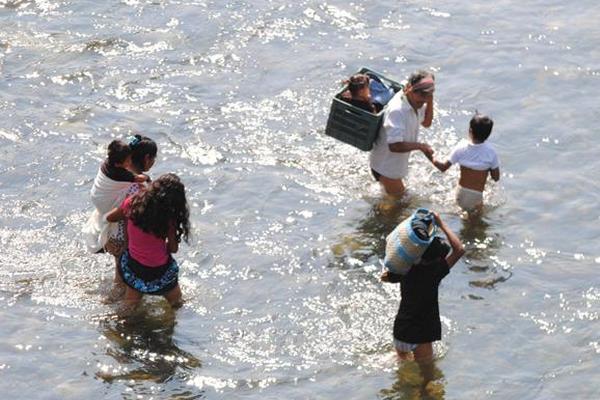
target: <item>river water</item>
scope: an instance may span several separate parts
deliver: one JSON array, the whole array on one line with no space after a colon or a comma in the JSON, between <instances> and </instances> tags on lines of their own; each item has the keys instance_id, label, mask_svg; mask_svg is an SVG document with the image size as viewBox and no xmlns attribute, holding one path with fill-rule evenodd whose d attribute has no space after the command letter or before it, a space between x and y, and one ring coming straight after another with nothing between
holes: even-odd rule
<instances>
[{"instance_id":1,"label":"river water","mask_svg":"<svg viewBox=\"0 0 600 400\"><path fill-rule=\"evenodd\" d=\"M599 160L595 146L600 86L600 8L596 1L344 1L280 1L136 0L110 1L0 0L0 244L0 391L2 399L281 399L420 399L600 399L600 331ZM193 240L177 254L186 304L174 314L160 299L147 298L136 315L124 321L115 316L115 306L103 303L113 275L110 256L86 254L79 232L90 211L89 190L109 140L139 131L157 140L160 154L151 176L171 171L183 177L192 209ZM408 194L398 207L386 211L379 207L380 191L368 174L367 154L323 135L331 98L342 80L364 65L400 80L419 67L436 72L436 120L421 136L443 157L465 133L474 110L490 114L496 123L490 140L501 156L502 180L488 186L486 211L481 219L463 219L450 193L458 177L455 167L442 176L418 154L412 155ZM399 300L398 287L377 281L385 235L418 205L436 209L465 242L468 251L439 289L444 338L435 345L437 380L425 396L419 390L419 375L415 363L398 364L392 355L391 328Z\"/></svg>"}]
</instances>

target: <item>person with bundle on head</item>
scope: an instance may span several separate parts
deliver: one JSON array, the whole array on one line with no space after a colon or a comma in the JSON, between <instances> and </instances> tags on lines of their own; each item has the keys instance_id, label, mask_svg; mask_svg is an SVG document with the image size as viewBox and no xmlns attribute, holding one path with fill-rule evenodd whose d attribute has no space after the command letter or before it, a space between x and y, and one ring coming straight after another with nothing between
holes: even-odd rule
<instances>
[{"instance_id":1,"label":"person with bundle on head","mask_svg":"<svg viewBox=\"0 0 600 400\"><path fill-rule=\"evenodd\" d=\"M434 237L418 261L404 274L396 273L386 270L381 276L382 282L401 283L401 303L394 322L393 334L395 350L400 359L409 359L411 355L421 368L426 383L433 378L433 342L441 339L441 323L439 314L438 289L441 281L464 254L464 248L458 237L445 223L437 213L433 213L435 224L445 233L448 243L439 236Z\"/></svg>"},{"instance_id":2,"label":"person with bundle on head","mask_svg":"<svg viewBox=\"0 0 600 400\"><path fill-rule=\"evenodd\" d=\"M92 253L107 252L115 257L115 269L114 286L108 300L113 300L124 293L124 288L117 272L119 265L119 259L126 246L125 224L121 223L108 223L103 216L117 206L127 197L137 192L151 179L145 174L154 164L157 153L157 145L152 139L139 135L129 137L127 142L120 140L113 140L108 147L108 154L99 169L90 192L92 202L95 208L83 229L84 238L87 249Z\"/></svg>"}]
</instances>

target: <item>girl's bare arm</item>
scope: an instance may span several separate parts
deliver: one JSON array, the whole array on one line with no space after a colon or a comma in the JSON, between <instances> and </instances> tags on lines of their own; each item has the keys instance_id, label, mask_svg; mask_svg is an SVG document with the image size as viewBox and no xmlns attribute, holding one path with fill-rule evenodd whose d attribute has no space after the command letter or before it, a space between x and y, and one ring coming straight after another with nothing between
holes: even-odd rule
<instances>
[{"instance_id":1,"label":"girl's bare arm","mask_svg":"<svg viewBox=\"0 0 600 400\"><path fill-rule=\"evenodd\" d=\"M176 230L174 226L170 226L168 231L167 240L167 248L170 253L176 253L178 250L179 242L177 239L176 234Z\"/></svg>"}]
</instances>

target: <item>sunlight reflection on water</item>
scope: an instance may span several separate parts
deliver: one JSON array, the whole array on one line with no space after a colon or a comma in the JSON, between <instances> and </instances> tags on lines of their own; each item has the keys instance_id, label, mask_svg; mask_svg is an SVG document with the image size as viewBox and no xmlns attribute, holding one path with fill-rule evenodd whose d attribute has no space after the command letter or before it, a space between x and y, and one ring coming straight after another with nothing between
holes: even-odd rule
<instances>
[{"instance_id":1,"label":"sunlight reflection on water","mask_svg":"<svg viewBox=\"0 0 600 400\"><path fill-rule=\"evenodd\" d=\"M189 1L156 3L130 0L108 4L35 1L0 1L0 60L3 124L0 130L0 245L0 311L3 320L0 362L1 391L10 397L40 398L40 385L29 385L31 373L47 385L47 396L59 398L94 398L99 393L123 398L282 397L422 398L416 363L397 364L391 353L391 326L399 301L398 287L378 283L385 235L417 205L438 209L465 243L468 252L440 288L444 339L435 345L437 380L427 389L429 398L521 398L533 393L544 399L580 386L580 397L598 398L597 389L579 383L591 381L598 366L598 290L593 267L598 263L595 175L598 168L588 124L580 124L582 114L593 120L598 82L595 15L581 18L583 6L528 4L520 12L505 2L492 9L476 3L453 2L436 9L412 3L318 3L307 1L294 4ZM177 255L186 305L175 314L159 299L147 299L138 314L128 320L117 319L114 304L103 304L112 280L113 262L107 255L88 256L77 238L89 211L89 188L109 140L139 131L158 140L160 157L151 175L175 170L186 182L195 230L191 245ZM488 185L484 217L464 219L454 202L457 168L440 175L421 155L413 154L408 197L386 209L379 206L380 191L367 170L367 155L323 135L330 99L342 79L366 64L400 79L419 66L435 70L438 80L434 126L421 134L443 158L464 135L474 109L492 113L497 125L491 139L500 153L504 172L500 183Z\"/></svg>"}]
</instances>

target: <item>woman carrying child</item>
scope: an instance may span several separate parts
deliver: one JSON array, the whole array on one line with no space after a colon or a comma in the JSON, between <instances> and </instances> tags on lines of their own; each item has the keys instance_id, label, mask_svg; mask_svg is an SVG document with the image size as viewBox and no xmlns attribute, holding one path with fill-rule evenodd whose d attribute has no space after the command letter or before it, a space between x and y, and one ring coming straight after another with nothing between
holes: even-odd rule
<instances>
[{"instance_id":1,"label":"woman carrying child","mask_svg":"<svg viewBox=\"0 0 600 400\"><path fill-rule=\"evenodd\" d=\"M433 379L433 341L441 340L441 323L439 314L438 293L438 288L442 280L461 257L464 253L464 248L458 237L441 219L438 214L434 213L435 224L446 234L450 247L440 236L434 239L423 254L419 263L413 266L406 275L395 274L388 271L384 272L381 277L382 282L401 283L401 303L395 319L393 331L394 346L398 356L404 360L410 358L411 353L421 369L426 383Z\"/></svg>"},{"instance_id":2,"label":"woman carrying child","mask_svg":"<svg viewBox=\"0 0 600 400\"><path fill-rule=\"evenodd\" d=\"M177 252L182 237L187 243L190 231L189 210L185 194L185 187L176 174L166 174L161 176L147 187L125 200L120 207L116 208L106 215L106 220L110 222L127 221L128 246L121 256L118 272L127 286L124 301L127 310L134 310L144 294L163 295L174 308L181 305L181 292L178 282L178 264L170 255Z\"/></svg>"},{"instance_id":3,"label":"woman carrying child","mask_svg":"<svg viewBox=\"0 0 600 400\"><path fill-rule=\"evenodd\" d=\"M103 217L108 212L119 205L127 197L139 191L150 178L143 173L149 170L154 163L157 153L156 143L152 139L139 135L135 135L126 143L120 140L114 140L109 144L107 157L100 167L91 190L91 198L95 208L83 230L87 248L91 253L106 252L115 257L115 288L117 292L122 284L117 273L119 258L126 247L125 225L108 223ZM111 293L111 297L117 295Z\"/></svg>"}]
</instances>

